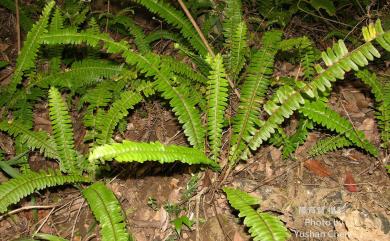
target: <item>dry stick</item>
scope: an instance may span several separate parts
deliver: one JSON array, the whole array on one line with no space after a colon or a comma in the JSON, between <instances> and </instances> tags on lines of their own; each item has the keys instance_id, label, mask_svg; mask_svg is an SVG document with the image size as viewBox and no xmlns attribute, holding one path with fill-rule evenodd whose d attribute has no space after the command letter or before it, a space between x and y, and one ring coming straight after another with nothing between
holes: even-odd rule
<instances>
[{"instance_id":1,"label":"dry stick","mask_svg":"<svg viewBox=\"0 0 390 241\"><path fill-rule=\"evenodd\" d=\"M53 207L49 213L45 218L42 223L34 233L33 236L35 236L41 229L47 221L52 213L55 209L57 207Z\"/></svg>"},{"instance_id":2,"label":"dry stick","mask_svg":"<svg viewBox=\"0 0 390 241\"><path fill-rule=\"evenodd\" d=\"M78 218L80 214L82 208L85 202L85 199L84 199L80 206L76 215L74 223L72 228L70 241L73 241L74 237L74 233Z\"/></svg>"},{"instance_id":3,"label":"dry stick","mask_svg":"<svg viewBox=\"0 0 390 241\"><path fill-rule=\"evenodd\" d=\"M19 7L19 1L17 0L15 0L15 6L16 22L16 26L15 26L17 38L17 49L19 55L20 53L21 45L20 28L20 24Z\"/></svg>"},{"instance_id":4,"label":"dry stick","mask_svg":"<svg viewBox=\"0 0 390 241\"><path fill-rule=\"evenodd\" d=\"M1 216L0 215L0 219L1 221L4 217L23 211L33 209L48 209L53 208L59 206L61 206L57 204L57 205L40 206L27 206L16 209L5 214Z\"/></svg>"},{"instance_id":5,"label":"dry stick","mask_svg":"<svg viewBox=\"0 0 390 241\"><path fill-rule=\"evenodd\" d=\"M194 19L182 0L178 0L179 3L181 7L197 32L200 37L202 41L206 47L210 55L214 57L215 55L208 42L203 33L200 29L198 25ZM228 76L227 79L231 88L232 88L237 97L240 98L240 94L237 89L236 90L234 84L232 81Z\"/></svg>"}]
</instances>

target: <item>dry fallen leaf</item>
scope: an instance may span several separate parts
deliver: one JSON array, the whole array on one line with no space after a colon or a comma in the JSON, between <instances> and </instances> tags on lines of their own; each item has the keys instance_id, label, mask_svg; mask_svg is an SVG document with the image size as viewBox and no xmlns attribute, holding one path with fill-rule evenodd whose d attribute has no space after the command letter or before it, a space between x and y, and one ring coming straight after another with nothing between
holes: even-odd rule
<instances>
[{"instance_id":1,"label":"dry fallen leaf","mask_svg":"<svg viewBox=\"0 0 390 241\"><path fill-rule=\"evenodd\" d=\"M328 169L317 160L312 159L308 159L310 160L305 161L305 167L309 169L310 171L319 176L323 177L327 177L331 175L331 173L329 169Z\"/></svg>"},{"instance_id":2,"label":"dry fallen leaf","mask_svg":"<svg viewBox=\"0 0 390 241\"><path fill-rule=\"evenodd\" d=\"M346 189L350 192L357 192L358 190L357 191L357 186L352 174L350 171L347 171L345 177L344 185Z\"/></svg>"}]
</instances>

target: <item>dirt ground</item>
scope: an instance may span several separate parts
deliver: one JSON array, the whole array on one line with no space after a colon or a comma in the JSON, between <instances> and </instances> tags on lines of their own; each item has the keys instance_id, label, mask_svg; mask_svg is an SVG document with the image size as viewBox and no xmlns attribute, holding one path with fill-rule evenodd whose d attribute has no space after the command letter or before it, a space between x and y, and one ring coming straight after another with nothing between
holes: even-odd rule
<instances>
[{"instance_id":1,"label":"dirt ground","mask_svg":"<svg viewBox=\"0 0 390 241\"><path fill-rule=\"evenodd\" d=\"M390 180L384 166L388 154L384 153L377 159L371 157L354 148L346 149L323 155L309 161L304 154L306 150L325 134L312 133L304 145L298 148L295 159L282 160L280 150L270 146L264 146L249 160L238 165L223 185L236 187L262 199L261 210L271 212L279 216L291 233L291 240L378 241L390 240ZM213 191L213 185L217 185L220 178L219 173L177 164L163 166L151 163L144 164L120 165L113 166L113 175L106 179L119 200L126 215L129 229L138 241L162 241L175 240L208 241L244 241L250 239L235 211L228 205L225 195L220 191ZM14 208L18 208L27 205L36 205L42 207L36 211L22 210L14 214L0 217L0 240L7 241L29 236L38 232L55 234L74 241L100 240L97 233L99 228L79 191L71 186L46 190L35 194L35 199L27 198ZM185 139L176 119L163 102L155 101L140 106L129 115L126 132L115 136L115 140L128 139L142 141L159 141L163 143L185 144ZM350 119L356 128L364 131L369 140L376 144L380 141L372 109L373 103L368 90L359 82L350 77L335 86L330 102L335 110ZM14 61L16 55L12 15L7 11L0 8L0 26L6 26L0 30L0 45L3 49L0 59ZM34 111L36 128L50 131L50 123L44 103L39 103ZM195 222L191 229L184 227L179 237L170 221L185 214ZM10 156L14 152L11 138L0 132L0 145ZM56 165L45 161L37 154L32 153L30 162L35 169ZM76 139L81 140L85 133L80 126L80 116L74 114ZM12 68L0 71L0 79L6 83ZM345 179L352 176L354 180L350 186L345 186ZM4 181L8 178L0 173L0 182ZM313 167L310 163L321 165ZM83 148L81 143L79 149Z\"/></svg>"}]
</instances>

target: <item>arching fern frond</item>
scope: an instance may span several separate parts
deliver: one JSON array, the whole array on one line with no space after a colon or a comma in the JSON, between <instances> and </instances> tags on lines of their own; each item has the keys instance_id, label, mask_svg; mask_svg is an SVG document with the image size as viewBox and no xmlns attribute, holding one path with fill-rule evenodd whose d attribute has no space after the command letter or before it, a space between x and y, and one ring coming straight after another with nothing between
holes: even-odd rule
<instances>
[{"instance_id":1,"label":"arching fern frond","mask_svg":"<svg viewBox=\"0 0 390 241\"><path fill-rule=\"evenodd\" d=\"M370 143L365 139L364 133L358 130L354 130L354 128L349 121L342 117L338 113L326 106L326 104L320 100L313 102L307 102L299 111L315 122L325 127L330 130L335 131L340 134L346 136L352 143L365 150L374 156L378 156L378 151L376 147Z\"/></svg>"},{"instance_id":2,"label":"arching fern frond","mask_svg":"<svg viewBox=\"0 0 390 241\"><path fill-rule=\"evenodd\" d=\"M16 120L11 121L4 121L0 122L0 130L8 132L12 136L16 137L20 136L22 143L25 143L29 148L33 150L37 149L47 157L57 159L59 158L57 151L56 145L53 139L46 132L38 131L32 131L22 123Z\"/></svg>"},{"instance_id":3,"label":"arching fern frond","mask_svg":"<svg viewBox=\"0 0 390 241\"><path fill-rule=\"evenodd\" d=\"M168 145L164 145L158 142L150 143L139 143L125 140L121 143L108 144L94 148L91 152L88 161L93 162L97 160L110 161L114 159L119 162L138 162L142 163L146 161L157 161L161 163L171 163L175 161L179 161L183 163L192 164L202 164L209 165L213 167L218 167L217 163L207 158L204 153L196 149L182 146Z\"/></svg>"},{"instance_id":4,"label":"arching fern frond","mask_svg":"<svg viewBox=\"0 0 390 241\"><path fill-rule=\"evenodd\" d=\"M322 67L317 66L318 75L309 84L300 83L300 89L293 91L287 94L289 95L284 97L285 101L279 105L275 105L270 116L259 129L253 132L246 149L240 154L242 159L246 159L250 153L250 149L255 150L274 133L277 126L282 123L284 119L289 117L296 110L304 104L304 100L301 94L303 93L312 98L318 98L318 91L322 92L332 87L331 82L344 78L344 74L352 69L358 70L360 66L364 66L368 64L368 60L370 60L374 57L381 57L378 51L371 42L367 42L349 53L343 41L339 40L339 42L322 54L324 61L328 67L325 71ZM374 39L376 40L380 38L383 40L382 43L385 47L384 36L390 35L390 32L382 32L377 31ZM378 25L379 21L377 21L375 29L379 29Z\"/></svg>"},{"instance_id":5,"label":"arching fern frond","mask_svg":"<svg viewBox=\"0 0 390 241\"><path fill-rule=\"evenodd\" d=\"M199 149L203 149L205 132L201 125L200 112L195 108L196 103L191 99L190 90L179 86L179 87L174 86L171 80L172 76L169 66L161 65L161 61L158 55L150 53L142 55L136 53L130 50L128 43L122 41L117 43L106 34L93 34L86 32L77 33L76 31L67 29L57 33L51 33L46 35L41 38L44 43L49 44L80 44L84 42L93 47L97 47L99 42L104 42L104 47L108 53L121 54L128 64L136 66L139 71L147 76L154 76L156 83L156 89L163 94L162 95L165 99L169 100L175 114L178 118L179 122L183 125L184 132L188 139L191 145Z\"/></svg>"},{"instance_id":6,"label":"arching fern frond","mask_svg":"<svg viewBox=\"0 0 390 241\"><path fill-rule=\"evenodd\" d=\"M49 91L49 114L51 122L54 139L57 147L57 151L60 158L60 167L61 171L68 173L76 173L78 168L78 164L76 162L76 152L74 148L74 141L72 123L68 111L66 104L63 100L59 91L55 87L51 87Z\"/></svg>"},{"instance_id":7,"label":"arching fern frond","mask_svg":"<svg viewBox=\"0 0 390 241\"><path fill-rule=\"evenodd\" d=\"M312 146L308 152L309 155L313 157L314 156L322 155L323 154L334 151L338 149L351 146L353 143L343 135L339 135L337 136L333 136L323 139L319 140L313 147Z\"/></svg>"},{"instance_id":8,"label":"arching fern frond","mask_svg":"<svg viewBox=\"0 0 390 241\"><path fill-rule=\"evenodd\" d=\"M35 191L44 189L48 187L56 186L65 184L69 183L90 182L89 178L81 176L75 175L69 175L65 176L60 173L55 171L50 170L47 172L35 172L29 171L5 182L0 185L0 213L6 212L8 205L14 204L18 202L23 198L29 195Z\"/></svg>"},{"instance_id":9,"label":"arching fern frond","mask_svg":"<svg viewBox=\"0 0 390 241\"><path fill-rule=\"evenodd\" d=\"M132 240L126 229L126 225L125 218L122 212L120 204L112 191L106 187L103 183L97 182L82 191L82 192L88 203L95 217L98 221L100 225L101 229L100 233L102 241L128 241Z\"/></svg>"},{"instance_id":10,"label":"arching fern frond","mask_svg":"<svg viewBox=\"0 0 390 241\"><path fill-rule=\"evenodd\" d=\"M223 62L222 56L219 54L214 57L208 56L207 61L210 65L212 70L210 71L207 94L208 104L208 129L210 142L214 160L218 160L219 152L221 147L222 131L222 126L224 119L224 112L227 106L228 88L228 82L226 79L226 75L224 67Z\"/></svg>"},{"instance_id":11,"label":"arching fern frond","mask_svg":"<svg viewBox=\"0 0 390 241\"><path fill-rule=\"evenodd\" d=\"M118 23L126 27L130 34L134 37L134 41L136 45L138 50L142 53L147 53L151 51L149 44L150 43L146 41L146 37L144 33L142 28L137 25L131 18L121 15L123 16L115 16L113 20Z\"/></svg>"},{"instance_id":12,"label":"arching fern frond","mask_svg":"<svg viewBox=\"0 0 390 241\"><path fill-rule=\"evenodd\" d=\"M239 217L244 218L244 224L249 228L249 232L254 241L283 241L287 240L290 236L290 234L281 221L276 217L268 213L264 212L259 212L251 207L257 205L261 202L258 199L250 195L245 192L235 189L227 187L223 189L227 196L229 202L233 208L239 211Z\"/></svg>"},{"instance_id":13,"label":"arching fern frond","mask_svg":"<svg viewBox=\"0 0 390 241\"><path fill-rule=\"evenodd\" d=\"M37 23L34 24L32 28L27 35L27 36L20 54L17 59L17 61L13 76L11 82L8 87L8 92L15 92L17 85L21 82L23 75L24 71L34 67L36 63L34 63L37 53L38 49L41 45L40 38L43 34L47 32L47 27L50 13L53 7L54 7L55 1L50 1L45 7L40 18Z\"/></svg>"},{"instance_id":14,"label":"arching fern frond","mask_svg":"<svg viewBox=\"0 0 390 241\"><path fill-rule=\"evenodd\" d=\"M237 161L237 154L245 148L245 141L247 141L254 129L255 125L258 121L260 113L260 107L270 83L270 78L273 72L274 58L278 49L278 44L280 41L283 33L279 31L269 31L264 34L262 41L263 45L262 49L255 52L251 58L250 64L247 70L247 75L241 88L241 95L240 102L237 113L233 120L233 127L232 148L230 154L230 160L234 162Z\"/></svg>"},{"instance_id":15,"label":"arching fern frond","mask_svg":"<svg viewBox=\"0 0 390 241\"><path fill-rule=\"evenodd\" d=\"M96 83L100 82L104 78L108 79L113 78L121 76L125 76L129 78L135 78L135 73L125 68L121 65L115 64L109 61L89 59L85 59L85 60L74 62L70 68L63 72L56 73L43 77L40 86L45 87L49 86L64 87L76 92L79 88Z\"/></svg>"},{"instance_id":16,"label":"arching fern frond","mask_svg":"<svg viewBox=\"0 0 390 241\"><path fill-rule=\"evenodd\" d=\"M142 100L142 96L138 93L133 92L129 91L124 91L121 95L119 99L114 102L108 112L104 114L99 114L96 121L97 125L96 129L98 133L97 136L96 143L100 145L110 143L111 141L112 135L117 125L121 119L128 115L128 110L134 107L138 103Z\"/></svg>"},{"instance_id":17,"label":"arching fern frond","mask_svg":"<svg viewBox=\"0 0 390 241\"><path fill-rule=\"evenodd\" d=\"M161 0L152 1L148 0L133 0L139 3L144 6L153 13L157 14L165 20L170 24L178 28L183 35L190 43L195 50L202 56L206 56L207 50L199 36L188 19L184 16L182 12L174 8L168 4Z\"/></svg>"}]
</instances>

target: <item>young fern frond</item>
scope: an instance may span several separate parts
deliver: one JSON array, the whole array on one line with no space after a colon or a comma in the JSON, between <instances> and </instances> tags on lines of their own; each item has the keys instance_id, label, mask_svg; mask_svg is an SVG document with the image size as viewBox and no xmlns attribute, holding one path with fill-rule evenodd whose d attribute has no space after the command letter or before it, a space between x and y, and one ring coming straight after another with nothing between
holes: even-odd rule
<instances>
[{"instance_id":1,"label":"young fern frond","mask_svg":"<svg viewBox=\"0 0 390 241\"><path fill-rule=\"evenodd\" d=\"M250 64L247 69L247 75L241 88L241 95L240 102L237 113L233 120L233 129L232 146L230 154L230 161L234 162L238 161L238 153L242 151L245 147L245 141L247 141L254 129L258 121L260 113L260 107L270 83L270 79L273 72L274 58L278 50L278 44L280 41L283 33L279 31L270 31L265 33L262 40L263 46L260 50L256 51L251 58Z\"/></svg>"},{"instance_id":2,"label":"young fern frond","mask_svg":"<svg viewBox=\"0 0 390 241\"><path fill-rule=\"evenodd\" d=\"M245 57L248 51L247 40L247 27L245 22L243 21L241 13L242 11L241 4L241 0L228 0L225 12L225 20L223 25L225 32L224 31L226 45L230 51L227 55L225 59L225 63L227 72L234 81L242 69L245 63Z\"/></svg>"},{"instance_id":3,"label":"young fern frond","mask_svg":"<svg viewBox=\"0 0 390 241\"><path fill-rule=\"evenodd\" d=\"M17 59L16 65L13 76L11 82L8 87L8 92L14 92L18 84L22 81L23 73L27 70L35 66L35 59L39 48L41 44L40 37L47 32L47 27L50 14L53 7L54 7L55 1L50 1L45 7L40 18L37 23L34 24L32 28L28 33L20 54Z\"/></svg>"},{"instance_id":4,"label":"young fern frond","mask_svg":"<svg viewBox=\"0 0 390 241\"><path fill-rule=\"evenodd\" d=\"M122 143L118 143L108 144L94 148L89 155L89 162L95 162L96 160L109 161L114 159L119 162L138 162L142 163L146 161L157 161L161 163L170 163L178 161L189 164L203 164L218 168L218 164L215 162L207 158L204 153L196 149L182 146L170 145L164 145L158 142L148 143L141 143L124 140Z\"/></svg>"},{"instance_id":5,"label":"young fern frond","mask_svg":"<svg viewBox=\"0 0 390 241\"><path fill-rule=\"evenodd\" d=\"M312 102L306 102L302 108L301 107L299 111L312 120L317 123L325 127L330 130L335 131L340 134L345 135L352 143L365 150L374 156L378 156L378 152L377 148L366 140L363 132L358 130L354 130L353 125L349 121L342 117L336 112L329 108L325 103L319 100Z\"/></svg>"},{"instance_id":6,"label":"young fern frond","mask_svg":"<svg viewBox=\"0 0 390 241\"><path fill-rule=\"evenodd\" d=\"M259 205L260 201L256 198L250 195L245 192L235 189L227 187L223 189L227 196L229 202L233 208L239 211L239 217L244 218L244 224L249 228L249 232L254 241L283 241L287 240L290 236L290 234L281 221L277 217L265 212L259 212L251 207L254 206Z\"/></svg>"},{"instance_id":7,"label":"young fern frond","mask_svg":"<svg viewBox=\"0 0 390 241\"><path fill-rule=\"evenodd\" d=\"M59 158L57 151L56 145L53 139L46 132L38 131L32 131L22 123L16 119L12 121L4 121L0 122L0 130L5 131L11 135L15 137L21 137L21 142L26 144L30 149L35 150L37 149L46 157L57 159Z\"/></svg>"},{"instance_id":8,"label":"young fern frond","mask_svg":"<svg viewBox=\"0 0 390 241\"><path fill-rule=\"evenodd\" d=\"M122 212L120 204L112 191L106 187L102 182L97 182L82 191L82 192L88 203L95 217L100 225L101 229L100 233L102 241L132 241L132 240L126 229L126 225L125 218Z\"/></svg>"},{"instance_id":9,"label":"young fern frond","mask_svg":"<svg viewBox=\"0 0 390 241\"><path fill-rule=\"evenodd\" d=\"M356 70L368 64L368 60L371 60L375 57L380 57L380 53L378 51L373 45L371 41L376 40L383 47L390 50L387 41L390 37L390 32L384 32L380 24L378 19L375 26L371 23L369 29L375 29L371 30L370 41L364 44L349 53L343 41L339 40L339 42L334 45L332 49L328 48L329 49L321 54L328 68L325 70L318 66L317 67L318 75L309 84L300 83L301 87L299 90L294 90L283 97L284 101L278 105L274 105L273 111L267 120L263 124L260 129L254 131L248 141L247 147L243 152L239 153L242 159L247 159L250 153L250 149L255 150L275 132L275 128L282 123L284 119L289 117L293 112L301 107L305 102L302 96L302 92L312 98L318 98L318 91L322 92L332 87L331 82L344 78L344 74L352 69Z\"/></svg>"},{"instance_id":10,"label":"young fern frond","mask_svg":"<svg viewBox=\"0 0 390 241\"><path fill-rule=\"evenodd\" d=\"M182 87L175 87L171 80L171 73L169 66L161 65L161 61L158 55L150 53L143 55L138 54L130 50L128 43L123 41L117 43L106 34L92 34L88 32L84 32L78 33L73 30L66 29L60 32L47 34L41 38L42 42L49 44L80 44L84 42L93 47L97 47L100 41L104 42L104 47L108 53L121 54L128 64L136 66L139 71L147 76L154 76L156 83L156 89L163 94L162 95L165 99L169 100L175 114L178 118L179 122L183 125L184 132L188 139L191 145L199 149L203 149L205 132L201 123L200 112L195 108L196 103L191 99L190 90Z\"/></svg>"},{"instance_id":11,"label":"young fern frond","mask_svg":"<svg viewBox=\"0 0 390 241\"><path fill-rule=\"evenodd\" d=\"M96 130L98 133L96 137L96 143L100 145L110 143L115 128L121 119L128 115L128 109L132 109L138 103L142 100L142 96L138 93L133 92L129 91L126 91L121 94L120 98L113 103L111 107L106 114L99 114L96 120L97 127L96 125Z\"/></svg>"},{"instance_id":12,"label":"young fern frond","mask_svg":"<svg viewBox=\"0 0 390 241\"><path fill-rule=\"evenodd\" d=\"M226 2L226 6L224 12L224 21L223 26L226 45L233 47L234 45L234 36L236 33L236 31L243 20L242 15L242 7L241 0L227 0Z\"/></svg>"},{"instance_id":13,"label":"young fern frond","mask_svg":"<svg viewBox=\"0 0 390 241\"><path fill-rule=\"evenodd\" d=\"M381 131L381 138L383 142L384 147L386 148L390 147L390 82L386 82L382 83L377 77L375 73L372 73L366 69L357 72L356 75L359 78L366 84L369 86L371 91L374 95L377 106L378 111L376 113L376 117L378 121L378 125Z\"/></svg>"},{"instance_id":14,"label":"young fern frond","mask_svg":"<svg viewBox=\"0 0 390 241\"><path fill-rule=\"evenodd\" d=\"M207 61L210 65L211 69L209 77L207 94L208 106L208 128L211 150L214 160L218 159L221 146L222 132L223 123L224 119L224 113L227 106L228 94L228 83L223 63L223 57L219 54L214 57L208 56Z\"/></svg>"},{"instance_id":15,"label":"young fern frond","mask_svg":"<svg viewBox=\"0 0 390 241\"><path fill-rule=\"evenodd\" d=\"M337 136L333 136L320 140L312 147L310 149L308 152L309 155L313 157L314 156L322 155L323 154L334 151L338 149L348 147L352 145L353 145L353 143L343 135L339 135Z\"/></svg>"},{"instance_id":16,"label":"young fern frond","mask_svg":"<svg viewBox=\"0 0 390 241\"><path fill-rule=\"evenodd\" d=\"M180 30L183 35L189 42L192 46L200 55L205 56L207 55L207 49L203 43L201 39L197 33L194 29L191 23L182 12L174 8L168 4L161 0L152 1L148 0L134 0L138 3L142 5L146 8L153 13L157 14L161 17L167 22Z\"/></svg>"},{"instance_id":17,"label":"young fern frond","mask_svg":"<svg viewBox=\"0 0 390 241\"><path fill-rule=\"evenodd\" d=\"M69 173L78 173L78 165L76 162L76 158L77 154L74 148L74 141L72 124L71 119L68 112L68 109L65 102L64 102L60 93L55 87L51 87L49 91L49 114L52 125L52 129L55 143L57 147L57 151L60 158L60 168L62 172Z\"/></svg>"},{"instance_id":18,"label":"young fern frond","mask_svg":"<svg viewBox=\"0 0 390 241\"><path fill-rule=\"evenodd\" d=\"M248 52L247 39L247 27L244 21L242 21L237 27L237 28L233 36L233 40L231 48L229 53L226 59L227 63L226 65L230 76L232 79L236 79L239 74L244 66L245 64L245 58Z\"/></svg>"},{"instance_id":19,"label":"young fern frond","mask_svg":"<svg viewBox=\"0 0 390 241\"><path fill-rule=\"evenodd\" d=\"M44 189L48 187L56 186L65 184L69 183L90 182L90 180L86 177L75 175L70 175L64 176L59 172L51 170L47 172L35 172L29 171L5 182L0 185L0 213L7 211L7 207L12 204L16 204L18 202L23 198L31 194L35 191Z\"/></svg>"},{"instance_id":20,"label":"young fern frond","mask_svg":"<svg viewBox=\"0 0 390 241\"><path fill-rule=\"evenodd\" d=\"M136 45L139 52L143 54L151 51L148 40L146 42L146 37L144 33L142 28L137 25L132 19L126 16L114 16L114 21L126 27L130 34L134 37L134 41Z\"/></svg>"}]
</instances>

